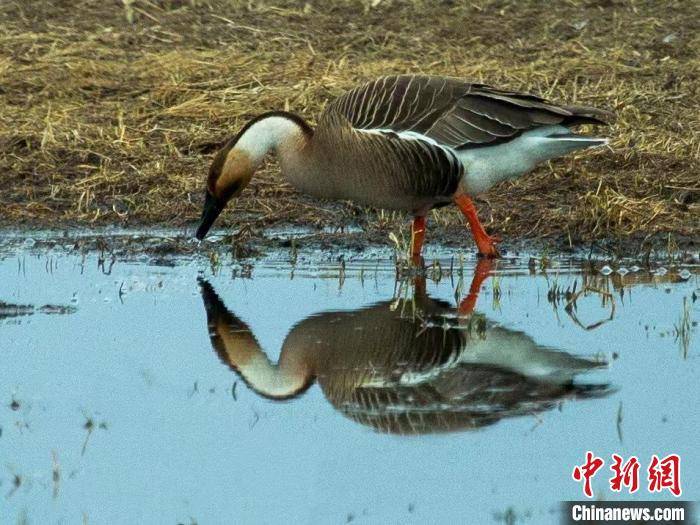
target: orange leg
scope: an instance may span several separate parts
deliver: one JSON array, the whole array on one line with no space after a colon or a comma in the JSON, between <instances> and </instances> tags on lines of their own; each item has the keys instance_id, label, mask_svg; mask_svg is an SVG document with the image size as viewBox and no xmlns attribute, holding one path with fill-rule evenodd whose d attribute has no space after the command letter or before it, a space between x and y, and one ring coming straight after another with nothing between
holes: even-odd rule
<instances>
[{"instance_id":1,"label":"orange leg","mask_svg":"<svg viewBox=\"0 0 700 525\"><path fill-rule=\"evenodd\" d=\"M424 243L426 226L426 220L425 216L415 216L412 226L411 252L413 260L416 264L422 260L421 254L423 243Z\"/></svg>"},{"instance_id":2,"label":"orange leg","mask_svg":"<svg viewBox=\"0 0 700 525\"><path fill-rule=\"evenodd\" d=\"M476 208L470 197L463 194L454 198L454 202L460 209L466 218L468 222L478 249L479 255L491 258L498 258L500 255L495 245L501 239L496 236L489 236L486 232L478 217Z\"/></svg>"},{"instance_id":3,"label":"orange leg","mask_svg":"<svg viewBox=\"0 0 700 525\"><path fill-rule=\"evenodd\" d=\"M480 259L477 264L474 273L468 294L463 298L459 306L458 311L459 315L468 315L472 313L476 305L477 299L483 283L490 275L493 265L493 261L490 259Z\"/></svg>"}]
</instances>

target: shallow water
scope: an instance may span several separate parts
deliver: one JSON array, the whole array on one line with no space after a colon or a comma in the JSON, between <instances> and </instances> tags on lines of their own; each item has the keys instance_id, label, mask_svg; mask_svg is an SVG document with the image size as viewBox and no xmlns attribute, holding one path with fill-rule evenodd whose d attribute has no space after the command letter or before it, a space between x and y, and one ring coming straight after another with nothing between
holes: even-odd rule
<instances>
[{"instance_id":1,"label":"shallow water","mask_svg":"<svg viewBox=\"0 0 700 525\"><path fill-rule=\"evenodd\" d=\"M0 261L0 522L61 523L481 523L496 522L557 523L560 500L581 499L581 487L571 479L572 466L582 463L587 449L607 459L611 453L639 457L644 469L651 455L681 454L683 500L700 499L700 467L698 378L698 275L695 267L614 272L554 256L547 266L539 259L518 256L494 265L442 258L442 279L407 278L397 283L392 263L368 257L330 262L298 255L294 266L285 253L251 264L230 265L226 258L174 258L167 267L147 259L113 260L96 252L81 253L14 243ZM606 472L592 481L598 498L625 499L609 491ZM642 488L635 499L669 498L668 493L650 494Z\"/></svg>"}]
</instances>

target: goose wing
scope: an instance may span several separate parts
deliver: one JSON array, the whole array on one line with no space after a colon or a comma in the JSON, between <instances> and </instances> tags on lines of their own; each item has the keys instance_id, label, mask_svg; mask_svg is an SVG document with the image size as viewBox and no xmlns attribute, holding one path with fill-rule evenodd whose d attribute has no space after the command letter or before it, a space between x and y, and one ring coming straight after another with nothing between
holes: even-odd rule
<instances>
[{"instance_id":1,"label":"goose wing","mask_svg":"<svg viewBox=\"0 0 700 525\"><path fill-rule=\"evenodd\" d=\"M392 134L408 138L423 137L454 149L476 147L506 142L528 130L549 125L605 124L611 115L604 111L588 107L557 105L535 95L501 90L481 84L472 84L453 78L412 75L383 77L353 89L333 102L329 108L345 117L354 129Z\"/></svg>"}]
</instances>

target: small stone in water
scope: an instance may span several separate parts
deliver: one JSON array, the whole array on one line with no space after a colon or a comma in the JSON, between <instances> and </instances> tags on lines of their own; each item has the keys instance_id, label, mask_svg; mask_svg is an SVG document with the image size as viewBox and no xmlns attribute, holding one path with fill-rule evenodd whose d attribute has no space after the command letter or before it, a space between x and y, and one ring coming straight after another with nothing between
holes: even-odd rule
<instances>
[{"instance_id":1,"label":"small stone in water","mask_svg":"<svg viewBox=\"0 0 700 525\"><path fill-rule=\"evenodd\" d=\"M679 273L680 278L681 278L684 280L686 280L690 278L691 276L691 272L687 269L682 269Z\"/></svg>"},{"instance_id":2,"label":"small stone in water","mask_svg":"<svg viewBox=\"0 0 700 525\"><path fill-rule=\"evenodd\" d=\"M622 276L623 276L630 272L629 271L627 268L623 267L617 270L617 273L621 275Z\"/></svg>"},{"instance_id":3,"label":"small stone in water","mask_svg":"<svg viewBox=\"0 0 700 525\"><path fill-rule=\"evenodd\" d=\"M661 276L665 275L668 271L666 268L662 267L660 267L654 272L658 275Z\"/></svg>"}]
</instances>

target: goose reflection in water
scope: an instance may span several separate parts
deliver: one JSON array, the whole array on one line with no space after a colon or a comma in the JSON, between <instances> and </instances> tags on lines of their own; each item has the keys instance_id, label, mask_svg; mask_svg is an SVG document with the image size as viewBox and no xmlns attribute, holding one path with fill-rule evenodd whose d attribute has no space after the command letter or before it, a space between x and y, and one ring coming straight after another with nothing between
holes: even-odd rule
<instances>
[{"instance_id":1,"label":"goose reflection in water","mask_svg":"<svg viewBox=\"0 0 700 525\"><path fill-rule=\"evenodd\" d=\"M474 429L495 423L504 418L535 413L553 408L565 399L597 398L605 395L611 390L606 384L583 384L574 381L577 375L605 366L604 362L580 357L539 345L528 334L500 326L474 310L481 285L491 272L491 262L483 260L477 266L469 293L456 311L446 302L430 298L425 291L425 279L416 279L413 299L385 301L353 311L335 311L316 314L298 323L286 336L277 365L270 361L248 326L227 308L208 282L200 280L212 345L221 359L235 371L258 394L271 399L288 399L302 394L317 380L329 402L344 415L377 431L396 434L419 434Z\"/></svg>"}]
</instances>

